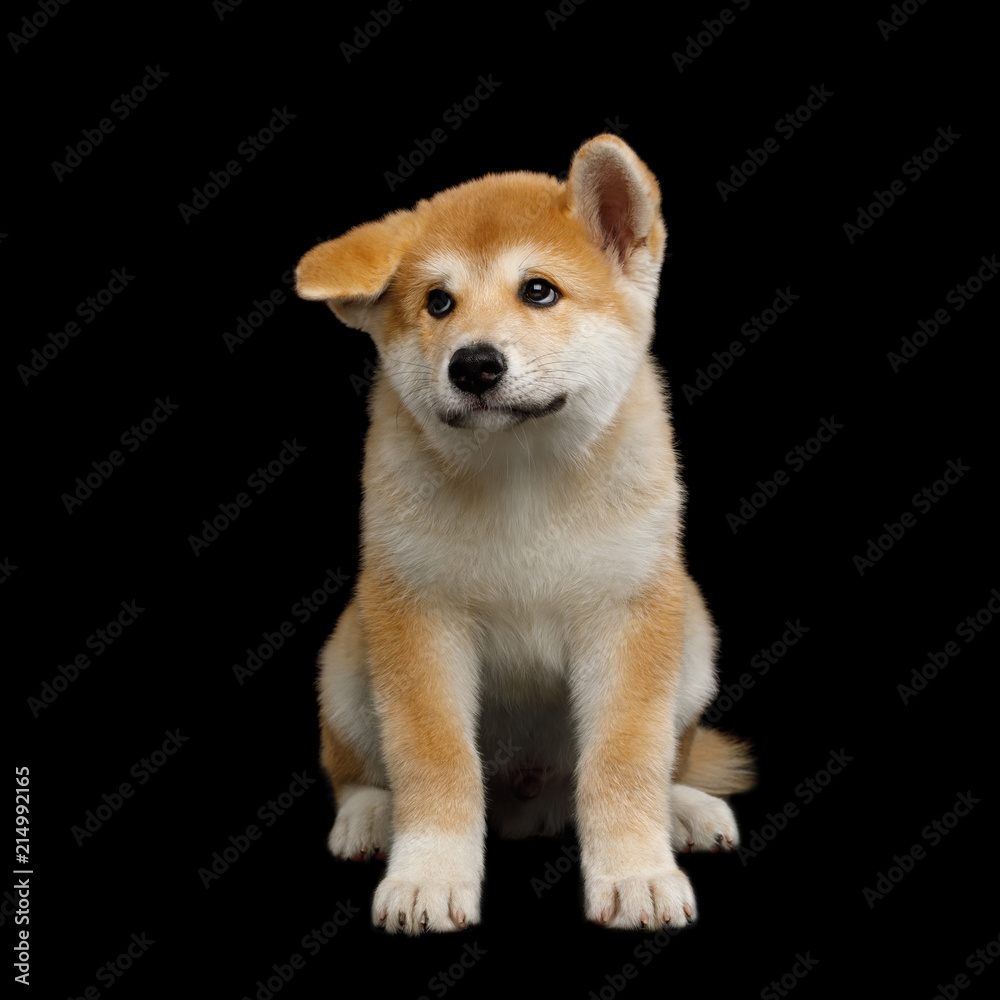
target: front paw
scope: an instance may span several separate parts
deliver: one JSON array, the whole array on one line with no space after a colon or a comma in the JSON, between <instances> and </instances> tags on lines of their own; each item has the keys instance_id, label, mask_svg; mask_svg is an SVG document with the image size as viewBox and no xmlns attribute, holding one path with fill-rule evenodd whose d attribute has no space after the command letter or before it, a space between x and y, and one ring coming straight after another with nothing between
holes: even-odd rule
<instances>
[{"instance_id":1,"label":"front paw","mask_svg":"<svg viewBox=\"0 0 1000 1000\"><path fill-rule=\"evenodd\" d=\"M683 928L696 919L695 899L690 883L685 873L675 866L666 865L652 870L642 871L623 877L604 877L591 875L585 879L585 905L587 918L599 925L612 928L654 930L664 927Z\"/></svg>"},{"instance_id":2,"label":"front paw","mask_svg":"<svg viewBox=\"0 0 1000 1000\"><path fill-rule=\"evenodd\" d=\"M374 924L390 933L417 935L427 932L443 932L463 930L480 921L480 881L420 881L387 877L377 887L373 903L372 916Z\"/></svg>"},{"instance_id":3,"label":"front paw","mask_svg":"<svg viewBox=\"0 0 1000 1000\"><path fill-rule=\"evenodd\" d=\"M459 931L479 922L481 887L483 875L483 829L465 834L447 834L439 832L411 832L396 839L386 874L375 893L372 910L373 924L390 932L417 935L427 932Z\"/></svg>"}]
</instances>

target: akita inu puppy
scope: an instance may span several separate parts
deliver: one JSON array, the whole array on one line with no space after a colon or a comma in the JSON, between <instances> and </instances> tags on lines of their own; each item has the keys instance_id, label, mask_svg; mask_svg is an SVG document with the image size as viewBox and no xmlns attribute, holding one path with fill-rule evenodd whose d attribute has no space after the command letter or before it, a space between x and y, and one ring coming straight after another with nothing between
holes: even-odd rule
<instances>
[{"instance_id":1,"label":"akita inu puppy","mask_svg":"<svg viewBox=\"0 0 1000 1000\"><path fill-rule=\"evenodd\" d=\"M459 930L479 921L487 815L504 837L547 834L573 823L578 837L587 918L609 927L654 929L695 919L695 897L673 851L731 849L739 840L733 813L719 796L752 787L752 762L743 744L697 724L716 691L714 625L686 569L681 542L684 499L663 381L651 353L658 282L666 240L657 180L629 146L614 135L600 135L578 149L566 182L538 173L490 174L312 248L297 266L297 291L304 299L325 300L342 323L369 332L379 350L365 454L361 569L355 593L320 656L322 764L332 782L338 810L328 845L337 858L389 857L374 898L373 920L390 932Z\"/></svg>"}]
</instances>

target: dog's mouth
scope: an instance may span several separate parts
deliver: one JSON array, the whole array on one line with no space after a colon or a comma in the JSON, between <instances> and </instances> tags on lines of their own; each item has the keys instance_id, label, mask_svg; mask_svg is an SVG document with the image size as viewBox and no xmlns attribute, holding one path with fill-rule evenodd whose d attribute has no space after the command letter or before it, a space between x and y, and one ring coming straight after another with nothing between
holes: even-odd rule
<instances>
[{"instance_id":1,"label":"dog's mouth","mask_svg":"<svg viewBox=\"0 0 1000 1000\"><path fill-rule=\"evenodd\" d=\"M471 397L464 406L441 413L442 421L452 427L460 428L481 426L486 423L503 425L497 429L505 429L515 426L531 418L540 418L561 410L567 402L567 394L561 394L546 403L528 406L518 406L491 401L482 398Z\"/></svg>"}]
</instances>

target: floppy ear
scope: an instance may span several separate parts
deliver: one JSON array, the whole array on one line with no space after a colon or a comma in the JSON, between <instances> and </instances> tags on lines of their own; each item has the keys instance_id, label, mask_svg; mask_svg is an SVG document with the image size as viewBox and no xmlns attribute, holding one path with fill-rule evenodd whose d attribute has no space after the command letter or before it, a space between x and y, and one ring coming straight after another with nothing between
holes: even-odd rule
<instances>
[{"instance_id":1,"label":"floppy ear","mask_svg":"<svg viewBox=\"0 0 1000 1000\"><path fill-rule=\"evenodd\" d=\"M339 238L316 245L301 258L296 270L296 291L299 296L308 300L325 300L338 318L348 326L367 330L371 311L387 288L409 241L412 228L410 211L398 211L378 221L357 226Z\"/></svg>"},{"instance_id":2,"label":"floppy ear","mask_svg":"<svg viewBox=\"0 0 1000 1000\"><path fill-rule=\"evenodd\" d=\"M627 274L635 262L636 252L644 246L651 254L656 267L661 263L666 241L666 231L660 212L660 189L655 177L627 143L613 134L602 134L588 141L574 155L567 183L568 203L571 213L583 223L592 242L615 259Z\"/></svg>"}]
</instances>

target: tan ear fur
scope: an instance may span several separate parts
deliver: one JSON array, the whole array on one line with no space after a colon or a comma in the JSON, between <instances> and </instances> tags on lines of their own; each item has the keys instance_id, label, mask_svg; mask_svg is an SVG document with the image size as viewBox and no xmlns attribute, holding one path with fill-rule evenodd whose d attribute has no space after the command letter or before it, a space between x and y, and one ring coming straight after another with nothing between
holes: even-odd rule
<instances>
[{"instance_id":1,"label":"tan ear fur","mask_svg":"<svg viewBox=\"0 0 1000 1000\"><path fill-rule=\"evenodd\" d=\"M603 250L613 252L624 270L628 271L630 260L635 250L645 244L658 264L661 259L666 240L666 232L660 213L660 189L655 177L627 143L613 134L602 134L586 142L574 156L567 184L569 210L584 224L591 240Z\"/></svg>"},{"instance_id":2,"label":"tan ear fur","mask_svg":"<svg viewBox=\"0 0 1000 1000\"><path fill-rule=\"evenodd\" d=\"M340 237L317 245L302 257L296 269L296 292L303 299L317 301L326 300L337 316L350 326L363 326L367 308L373 305L386 290L409 242L412 230L412 214L408 211L397 211L378 221L359 225Z\"/></svg>"}]
</instances>

